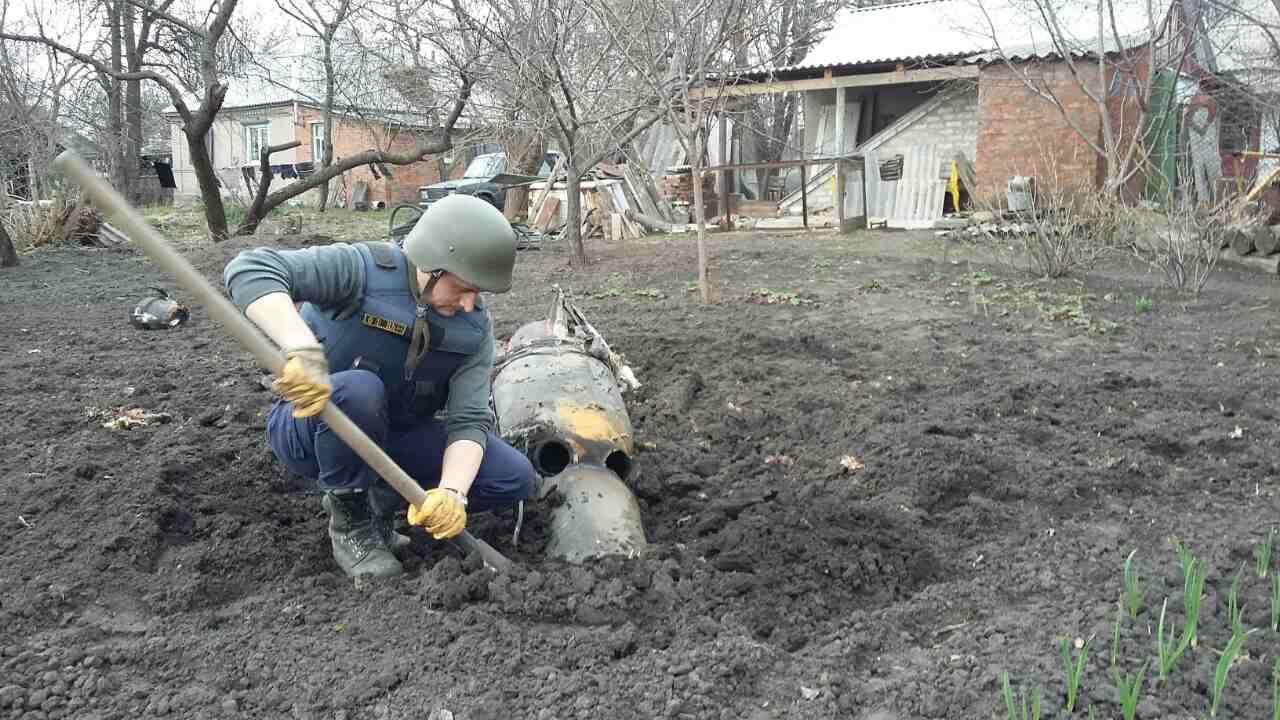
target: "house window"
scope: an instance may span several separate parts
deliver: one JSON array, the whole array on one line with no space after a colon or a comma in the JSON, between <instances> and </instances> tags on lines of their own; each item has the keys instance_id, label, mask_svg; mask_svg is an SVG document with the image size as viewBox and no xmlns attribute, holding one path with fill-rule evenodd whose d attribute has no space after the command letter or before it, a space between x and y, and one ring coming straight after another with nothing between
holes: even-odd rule
<instances>
[{"instance_id":1,"label":"house window","mask_svg":"<svg viewBox=\"0 0 1280 720\"><path fill-rule=\"evenodd\" d=\"M324 140L325 126L323 122L312 122L311 127L312 161L318 164L323 161L325 144Z\"/></svg>"},{"instance_id":2,"label":"house window","mask_svg":"<svg viewBox=\"0 0 1280 720\"><path fill-rule=\"evenodd\" d=\"M247 155L246 160L250 162L257 162L260 158L262 150L269 146L269 131L270 127L269 123L257 123L259 124L246 125L246 147Z\"/></svg>"}]
</instances>

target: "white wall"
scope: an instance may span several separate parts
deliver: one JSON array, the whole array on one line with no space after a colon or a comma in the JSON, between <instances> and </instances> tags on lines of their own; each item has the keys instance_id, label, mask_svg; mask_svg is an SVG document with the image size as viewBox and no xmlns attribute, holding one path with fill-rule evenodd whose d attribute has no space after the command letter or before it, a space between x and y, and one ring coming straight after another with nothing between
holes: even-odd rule
<instances>
[{"instance_id":1,"label":"white wall","mask_svg":"<svg viewBox=\"0 0 1280 720\"><path fill-rule=\"evenodd\" d=\"M231 185L240 194L247 192L239 169L247 161L246 126L263 122L269 123L270 145L290 142L299 137L296 132L292 105L251 111L224 110L215 120L211 132L213 139L213 166L224 186ZM171 141L173 150L175 183L175 202L198 198L200 194L185 136L178 120L171 124ZM300 153L301 147L272 154L272 164L294 163L301 157L309 157Z\"/></svg>"}]
</instances>

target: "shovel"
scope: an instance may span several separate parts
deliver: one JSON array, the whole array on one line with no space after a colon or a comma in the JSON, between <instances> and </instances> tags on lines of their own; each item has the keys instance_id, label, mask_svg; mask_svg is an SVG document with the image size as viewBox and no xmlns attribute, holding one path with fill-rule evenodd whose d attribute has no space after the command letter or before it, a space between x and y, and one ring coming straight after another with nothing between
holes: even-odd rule
<instances>
[{"instance_id":1,"label":"shovel","mask_svg":"<svg viewBox=\"0 0 1280 720\"><path fill-rule=\"evenodd\" d=\"M174 276L180 285L200 301L211 315L266 369L278 376L286 359L262 333L201 275L114 190L73 151L67 150L58 155L53 162L54 168L81 186L82 190L104 211L114 224L122 230L160 266ZM327 403L320 414L321 419L380 476L411 504L420 507L425 499L425 491L333 403ZM506 573L513 563L491 546L464 530L452 540L465 552L478 554L490 569Z\"/></svg>"}]
</instances>

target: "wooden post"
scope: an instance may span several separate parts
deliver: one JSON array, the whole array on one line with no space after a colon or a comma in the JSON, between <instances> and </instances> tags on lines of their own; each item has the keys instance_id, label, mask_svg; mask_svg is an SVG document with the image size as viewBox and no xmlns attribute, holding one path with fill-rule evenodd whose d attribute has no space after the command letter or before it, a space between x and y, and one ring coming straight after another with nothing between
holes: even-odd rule
<instances>
[{"instance_id":1,"label":"wooden post","mask_svg":"<svg viewBox=\"0 0 1280 720\"><path fill-rule=\"evenodd\" d=\"M846 103L846 88L840 87L836 89L834 156L838 158L843 158L845 153L845 125ZM844 180L845 164L838 159L833 168L835 175L835 183L833 203L835 207L838 232L844 232L845 208L845 185Z\"/></svg>"},{"instance_id":2,"label":"wooden post","mask_svg":"<svg viewBox=\"0 0 1280 720\"><path fill-rule=\"evenodd\" d=\"M801 191L802 207L802 217L804 226L807 230L809 227L807 213L807 177L806 166L802 164L800 166Z\"/></svg>"},{"instance_id":3,"label":"wooden post","mask_svg":"<svg viewBox=\"0 0 1280 720\"><path fill-rule=\"evenodd\" d=\"M724 220L723 229L730 230L729 181L729 172L726 168L720 172L720 198ZM727 115L721 110L719 122L720 164L727 165L731 162L728 155L727 130Z\"/></svg>"},{"instance_id":4,"label":"wooden post","mask_svg":"<svg viewBox=\"0 0 1280 720\"><path fill-rule=\"evenodd\" d=\"M843 159L838 159L835 164L834 168L835 176L835 188L833 202L835 209L836 221L838 232L845 233L845 222L846 218L845 207L845 197L846 191L844 177L846 166Z\"/></svg>"}]
</instances>

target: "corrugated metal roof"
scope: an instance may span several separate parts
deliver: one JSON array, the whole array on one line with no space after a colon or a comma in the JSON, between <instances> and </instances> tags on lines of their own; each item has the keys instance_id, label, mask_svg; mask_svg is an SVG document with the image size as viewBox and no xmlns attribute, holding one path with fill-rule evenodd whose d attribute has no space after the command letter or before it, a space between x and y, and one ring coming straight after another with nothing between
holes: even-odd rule
<instances>
[{"instance_id":1,"label":"corrugated metal roof","mask_svg":"<svg viewBox=\"0 0 1280 720\"><path fill-rule=\"evenodd\" d=\"M835 19L833 27L799 64L775 69L775 71L817 69L885 63L949 59L987 60L1002 54L1012 58L1052 57L1069 50L1074 56L1095 53L1098 47L1098 0L919 0L897 4L844 10ZM1116 11L1115 33L1108 18L1103 46L1107 52L1142 44L1151 37L1151 28L1161 26L1168 4L1153 3L1157 17L1150 17L1146 0L1110 0ZM1056 48L1045 17L1039 10L1042 5L1051 7L1067 46Z\"/></svg>"}]
</instances>

